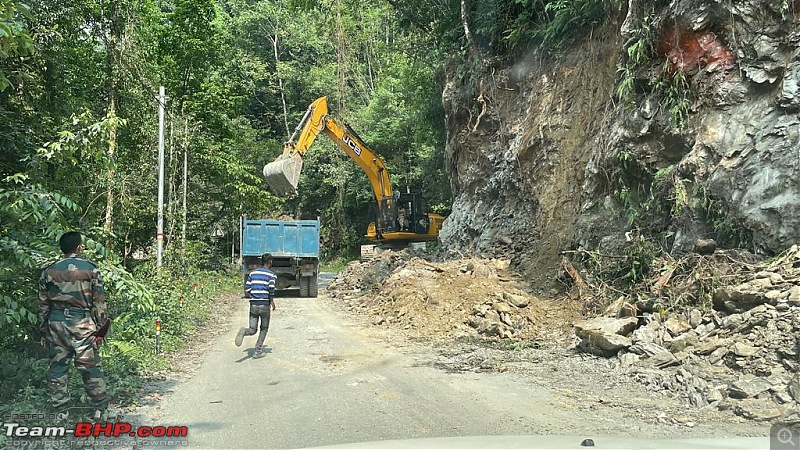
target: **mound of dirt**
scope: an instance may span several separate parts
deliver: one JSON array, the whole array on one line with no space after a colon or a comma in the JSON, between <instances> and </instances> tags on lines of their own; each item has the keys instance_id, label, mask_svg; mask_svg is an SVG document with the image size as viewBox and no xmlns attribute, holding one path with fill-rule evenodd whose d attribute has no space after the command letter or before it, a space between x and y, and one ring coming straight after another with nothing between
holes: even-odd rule
<instances>
[{"instance_id":1,"label":"mound of dirt","mask_svg":"<svg viewBox=\"0 0 800 450\"><path fill-rule=\"evenodd\" d=\"M577 306L566 303L555 305L529 294L530 288L509 270L510 261L501 259L483 259L475 257L438 262L405 251L401 252L383 252L370 262L352 262L327 288L331 296L342 300L342 304L349 309L368 314L374 324L399 327L418 337L441 338L467 335L504 339L547 340L551 342L563 339L571 332L570 324L576 317Z\"/></svg>"}]
</instances>

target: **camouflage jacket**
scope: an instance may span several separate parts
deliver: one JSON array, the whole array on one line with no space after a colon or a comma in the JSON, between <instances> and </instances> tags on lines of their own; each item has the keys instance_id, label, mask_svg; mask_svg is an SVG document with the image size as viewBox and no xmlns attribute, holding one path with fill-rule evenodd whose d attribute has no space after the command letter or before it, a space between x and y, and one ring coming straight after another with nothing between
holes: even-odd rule
<instances>
[{"instance_id":1,"label":"camouflage jacket","mask_svg":"<svg viewBox=\"0 0 800 450\"><path fill-rule=\"evenodd\" d=\"M107 305L100 272L95 264L75 254L70 254L44 269L39 281L38 297L40 330L45 326L52 307L58 308L71 307L91 310L91 316L96 324L101 324L107 319Z\"/></svg>"}]
</instances>

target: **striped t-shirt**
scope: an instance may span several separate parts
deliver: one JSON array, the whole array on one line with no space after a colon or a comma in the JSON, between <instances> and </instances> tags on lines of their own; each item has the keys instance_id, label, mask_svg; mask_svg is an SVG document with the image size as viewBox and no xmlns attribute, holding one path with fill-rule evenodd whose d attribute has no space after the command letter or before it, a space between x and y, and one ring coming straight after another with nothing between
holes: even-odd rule
<instances>
[{"instance_id":1,"label":"striped t-shirt","mask_svg":"<svg viewBox=\"0 0 800 450\"><path fill-rule=\"evenodd\" d=\"M274 297L276 286L276 276L272 271L267 268L261 267L252 270L248 275L246 282L245 291L249 294L250 302L266 303Z\"/></svg>"}]
</instances>

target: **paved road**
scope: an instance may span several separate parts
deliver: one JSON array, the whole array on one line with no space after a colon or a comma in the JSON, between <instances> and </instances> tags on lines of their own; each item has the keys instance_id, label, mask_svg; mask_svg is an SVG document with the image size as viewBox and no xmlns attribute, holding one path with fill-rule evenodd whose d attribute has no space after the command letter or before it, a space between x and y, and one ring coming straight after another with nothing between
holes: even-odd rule
<instances>
[{"instance_id":1,"label":"paved road","mask_svg":"<svg viewBox=\"0 0 800 450\"><path fill-rule=\"evenodd\" d=\"M262 359L251 358L255 337L246 337L242 348L233 345L237 327L233 326L215 342L194 376L165 397L158 408L147 412L149 424L182 424L188 426L191 446L195 448L292 448L391 439L468 435L532 433L531 421L518 411L537 411L546 394L531 386L509 388L506 383L484 374L449 374L433 368L418 366L412 358L392 348L375 335L349 322L331 299L279 298L267 340L270 353ZM234 313L246 318L246 301Z\"/></svg>"},{"instance_id":2,"label":"paved road","mask_svg":"<svg viewBox=\"0 0 800 450\"><path fill-rule=\"evenodd\" d=\"M247 306L244 301L237 305L235 313L241 319L222 332L208 350L193 376L175 387L156 407L144 411L144 422L153 425L187 425L191 448L296 448L393 439L480 435L561 434L580 435L624 428L646 438L649 424L631 421L620 409L589 411L566 407L553 398L549 386L497 373L449 373L418 363L411 352L385 340L375 330L358 325L329 298L309 299L279 297L267 341L270 353L260 360L251 357L255 337L246 337L243 347L235 347L233 342L239 324L245 322Z\"/></svg>"}]
</instances>

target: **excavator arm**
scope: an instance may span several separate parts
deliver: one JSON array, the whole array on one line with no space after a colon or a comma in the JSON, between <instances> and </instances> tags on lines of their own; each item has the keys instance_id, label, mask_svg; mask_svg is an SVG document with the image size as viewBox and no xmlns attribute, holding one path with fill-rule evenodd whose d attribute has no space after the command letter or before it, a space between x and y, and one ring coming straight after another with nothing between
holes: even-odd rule
<instances>
[{"instance_id":1,"label":"excavator arm","mask_svg":"<svg viewBox=\"0 0 800 450\"><path fill-rule=\"evenodd\" d=\"M392 189L388 171L382 159L370 149L349 126L341 124L328 114L327 97L321 97L312 103L290 139L284 145L283 153L273 162L265 166L264 175L267 182L276 194L285 196L295 194L304 156L320 133L324 133L366 173L371 185L376 199L379 204L393 197Z\"/></svg>"},{"instance_id":2,"label":"excavator arm","mask_svg":"<svg viewBox=\"0 0 800 450\"><path fill-rule=\"evenodd\" d=\"M274 161L264 166L263 174L275 195L288 196L296 193L303 162L303 158L319 134L324 133L360 167L368 176L377 204L377 220L369 225L366 235L369 240L399 243L430 240L437 239L444 217L438 214L421 212L413 194L408 193L393 195L389 174L383 160L365 144L363 140L347 125L341 124L328 114L327 97L321 97L311 104L291 137L284 145L282 154Z\"/></svg>"}]
</instances>

